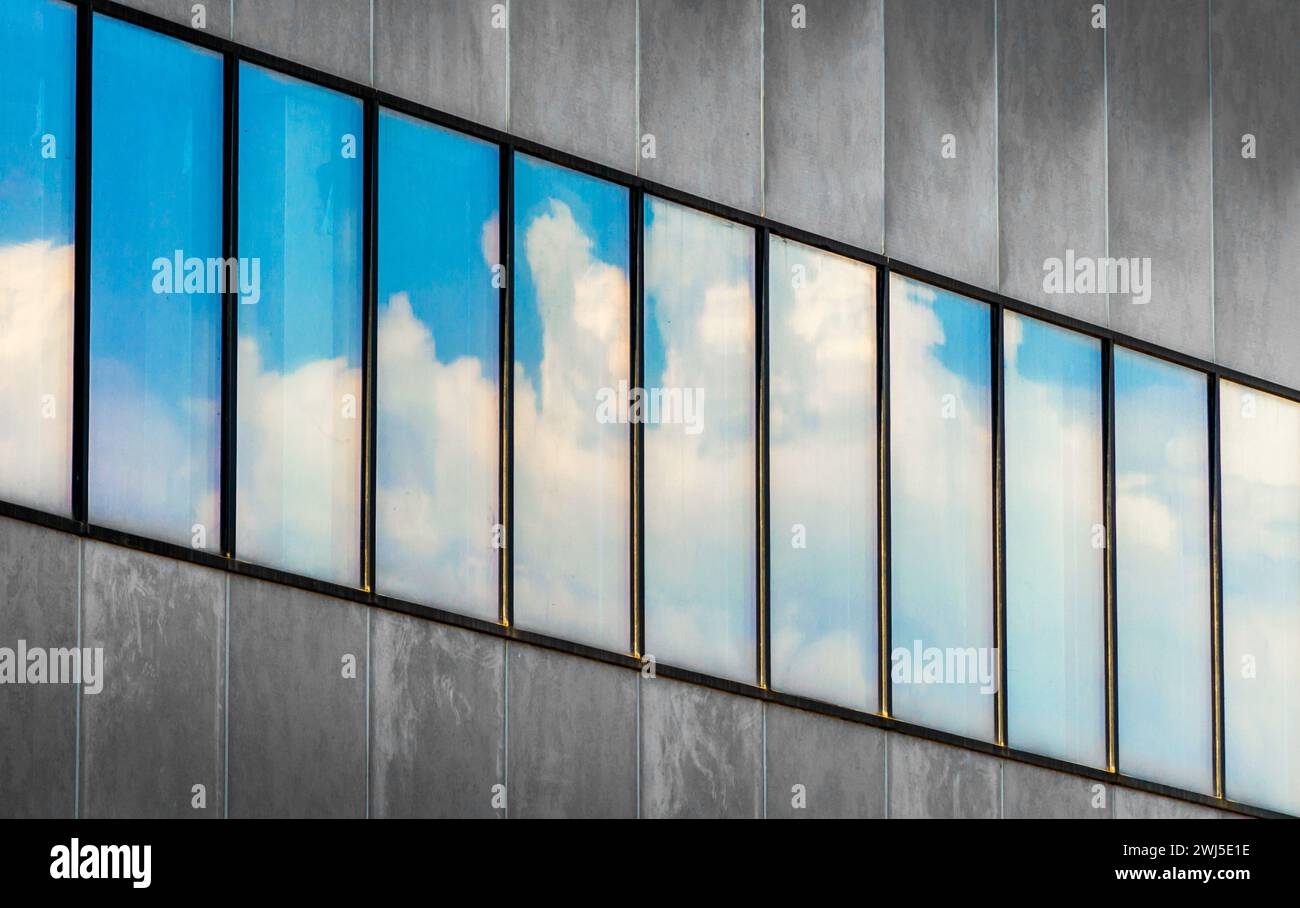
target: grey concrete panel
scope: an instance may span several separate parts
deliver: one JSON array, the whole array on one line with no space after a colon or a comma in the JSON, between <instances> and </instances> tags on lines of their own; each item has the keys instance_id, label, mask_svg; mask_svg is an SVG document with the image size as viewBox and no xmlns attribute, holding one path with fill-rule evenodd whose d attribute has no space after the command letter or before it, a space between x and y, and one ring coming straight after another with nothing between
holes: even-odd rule
<instances>
[{"instance_id":1,"label":"grey concrete panel","mask_svg":"<svg viewBox=\"0 0 1300 908\"><path fill-rule=\"evenodd\" d=\"M1111 819L1114 812L1115 788L1100 782L1018 762L1008 760L1003 763L1003 817L1010 819Z\"/></svg>"},{"instance_id":2,"label":"grey concrete panel","mask_svg":"<svg viewBox=\"0 0 1300 908\"><path fill-rule=\"evenodd\" d=\"M885 758L886 732L871 727L781 706L769 704L766 709L767 816L775 818L883 818L885 814Z\"/></svg>"},{"instance_id":3,"label":"grey concrete panel","mask_svg":"<svg viewBox=\"0 0 1300 908\"><path fill-rule=\"evenodd\" d=\"M636 815L636 685L638 675L633 671L514 642L508 646L508 816L513 817L631 817Z\"/></svg>"},{"instance_id":4,"label":"grey concrete panel","mask_svg":"<svg viewBox=\"0 0 1300 908\"><path fill-rule=\"evenodd\" d=\"M230 578L229 719L229 815L244 817L361 817L365 815L367 640L367 612L364 607L282 586L241 577Z\"/></svg>"},{"instance_id":5,"label":"grey concrete panel","mask_svg":"<svg viewBox=\"0 0 1300 908\"><path fill-rule=\"evenodd\" d=\"M1300 213L1300 19L1300 4L1286 0L1237 0L1212 4L1212 51L1214 152L1214 218L1215 355L1220 363L1294 387L1300 387ZM1254 158L1243 157L1243 136L1254 136Z\"/></svg>"},{"instance_id":6,"label":"grey concrete panel","mask_svg":"<svg viewBox=\"0 0 1300 908\"><path fill-rule=\"evenodd\" d=\"M1125 788L1113 788L1115 817L1119 819L1217 819L1234 818L1238 815L1213 808Z\"/></svg>"},{"instance_id":7,"label":"grey concrete panel","mask_svg":"<svg viewBox=\"0 0 1300 908\"><path fill-rule=\"evenodd\" d=\"M642 145L639 170L644 177L738 208L758 212L761 202L761 5L759 0L640 0L640 134L654 136L655 157L646 159Z\"/></svg>"},{"instance_id":8,"label":"grey concrete panel","mask_svg":"<svg viewBox=\"0 0 1300 908\"><path fill-rule=\"evenodd\" d=\"M1151 261L1150 302L1136 305L1131 294L1111 293L1109 302L1110 324L1115 329L1206 359L1212 356L1211 248L1212 212L1208 24L1204 0L1111 0L1108 7L1109 162L1109 256Z\"/></svg>"},{"instance_id":9,"label":"grey concrete panel","mask_svg":"<svg viewBox=\"0 0 1300 908\"><path fill-rule=\"evenodd\" d=\"M885 137L885 249L892 257L991 289L997 287L997 103L993 0L910 0L885 5L886 126Z\"/></svg>"},{"instance_id":10,"label":"grey concrete panel","mask_svg":"<svg viewBox=\"0 0 1300 908\"><path fill-rule=\"evenodd\" d=\"M95 695L83 684L81 700L81 817L221 817L224 803L224 676L226 575L214 570L96 542L84 542L82 648L104 648L103 688ZM196 785L203 785L204 807L195 807Z\"/></svg>"},{"instance_id":11,"label":"grey concrete panel","mask_svg":"<svg viewBox=\"0 0 1300 908\"><path fill-rule=\"evenodd\" d=\"M763 816L763 764L762 705L760 701L674 680L660 678L641 680L642 815L651 818L753 818Z\"/></svg>"},{"instance_id":12,"label":"grey concrete panel","mask_svg":"<svg viewBox=\"0 0 1300 908\"><path fill-rule=\"evenodd\" d=\"M526 0L512 5L510 29L510 108L511 132L628 172L636 171L636 0Z\"/></svg>"},{"instance_id":13,"label":"grey concrete panel","mask_svg":"<svg viewBox=\"0 0 1300 908\"><path fill-rule=\"evenodd\" d=\"M71 684L4 684L0 685L0 818L71 817L74 813L77 687ZM0 517L0 646L10 650L16 665L20 640L28 647L50 650L77 646L79 542L75 537Z\"/></svg>"},{"instance_id":14,"label":"grey concrete panel","mask_svg":"<svg viewBox=\"0 0 1300 908\"><path fill-rule=\"evenodd\" d=\"M370 760L371 816L382 817L491 817L504 815L504 810L492 808L493 785L505 783L504 742L504 642L496 638L376 609L372 614L371 639L372 668Z\"/></svg>"},{"instance_id":15,"label":"grey concrete panel","mask_svg":"<svg viewBox=\"0 0 1300 908\"><path fill-rule=\"evenodd\" d=\"M894 732L888 738L888 782L889 814L890 818L998 818L1000 814L1000 783L1001 761L994 757Z\"/></svg>"},{"instance_id":16,"label":"grey concrete panel","mask_svg":"<svg viewBox=\"0 0 1300 908\"><path fill-rule=\"evenodd\" d=\"M770 2L765 5L764 74L765 212L769 217L855 245L880 252L883 238L883 77L884 55L883 0L846 3L841 0L806 0L802 16L791 12L792 4Z\"/></svg>"},{"instance_id":17,"label":"grey concrete panel","mask_svg":"<svg viewBox=\"0 0 1300 908\"><path fill-rule=\"evenodd\" d=\"M126 6L135 8L224 38L230 36L230 0L119 0ZM194 9L197 4L204 8L201 12Z\"/></svg>"},{"instance_id":18,"label":"grey concrete panel","mask_svg":"<svg viewBox=\"0 0 1300 908\"><path fill-rule=\"evenodd\" d=\"M1104 29L1093 27L1093 0L1001 0L998 6L999 273L1002 293L1101 325L1106 324L1106 295L1048 292L1044 289L1045 261L1055 258L1064 265L1068 250L1097 260L1106 252L1106 123Z\"/></svg>"},{"instance_id":19,"label":"grey concrete panel","mask_svg":"<svg viewBox=\"0 0 1300 908\"><path fill-rule=\"evenodd\" d=\"M234 12L234 38L240 43L364 84L370 84L371 20L371 0L238 0Z\"/></svg>"},{"instance_id":20,"label":"grey concrete panel","mask_svg":"<svg viewBox=\"0 0 1300 908\"><path fill-rule=\"evenodd\" d=\"M507 128L509 29L494 27L493 8L499 0L374 0L374 80L377 87L385 91L494 128Z\"/></svg>"}]
</instances>

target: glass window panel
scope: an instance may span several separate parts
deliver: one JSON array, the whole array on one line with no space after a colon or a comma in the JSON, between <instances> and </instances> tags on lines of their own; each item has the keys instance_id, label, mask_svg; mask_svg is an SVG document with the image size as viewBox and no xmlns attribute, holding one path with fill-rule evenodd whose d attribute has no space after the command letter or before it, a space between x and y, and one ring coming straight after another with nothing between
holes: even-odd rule
<instances>
[{"instance_id":1,"label":"glass window panel","mask_svg":"<svg viewBox=\"0 0 1300 908\"><path fill-rule=\"evenodd\" d=\"M983 740L993 738L997 658L994 648L992 569L992 504L990 312L984 304L893 274L890 279L891 567L891 669L893 713L901 719Z\"/></svg>"},{"instance_id":2,"label":"glass window panel","mask_svg":"<svg viewBox=\"0 0 1300 908\"><path fill-rule=\"evenodd\" d=\"M241 299L239 310L237 465L237 550L242 559L354 586L359 580L361 390L361 214L363 175L363 109L360 100L243 63L240 69L239 251L259 278L257 292Z\"/></svg>"},{"instance_id":3,"label":"glass window panel","mask_svg":"<svg viewBox=\"0 0 1300 908\"><path fill-rule=\"evenodd\" d=\"M876 271L872 267L773 236L769 248L769 413L772 684L778 689L860 709L878 708L876 377L875 322Z\"/></svg>"},{"instance_id":4,"label":"glass window panel","mask_svg":"<svg viewBox=\"0 0 1300 908\"><path fill-rule=\"evenodd\" d=\"M1116 346L1114 359L1116 476L1116 580L1119 764L1125 774L1205 793L1213 791L1211 677L1207 394L1206 375Z\"/></svg>"},{"instance_id":5,"label":"glass window panel","mask_svg":"<svg viewBox=\"0 0 1300 908\"><path fill-rule=\"evenodd\" d=\"M493 286L492 269L498 260L499 154L496 146L385 111L379 116L377 444L376 568L378 586L383 592L496 621L498 614L498 551L493 544L493 528L498 522L499 290Z\"/></svg>"},{"instance_id":6,"label":"glass window panel","mask_svg":"<svg viewBox=\"0 0 1300 908\"><path fill-rule=\"evenodd\" d=\"M646 650L659 661L750 683L756 678L755 314L753 292L754 230L658 199L645 199L645 394L631 415L645 420L645 574Z\"/></svg>"},{"instance_id":7,"label":"glass window panel","mask_svg":"<svg viewBox=\"0 0 1300 908\"><path fill-rule=\"evenodd\" d=\"M1300 815L1300 404L1225 381L1221 383L1222 520L1225 748L1226 794L1231 799Z\"/></svg>"},{"instance_id":8,"label":"glass window panel","mask_svg":"<svg viewBox=\"0 0 1300 908\"><path fill-rule=\"evenodd\" d=\"M228 278L222 261L223 61L219 55L114 19L95 17L94 60L91 258L91 331L89 513L92 522L201 549L217 549L220 543L219 512L222 295Z\"/></svg>"},{"instance_id":9,"label":"glass window panel","mask_svg":"<svg viewBox=\"0 0 1300 908\"><path fill-rule=\"evenodd\" d=\"M1101 343L1097 339L1005 311L1004 324L1006 585L1008 728L1010 744L1021 749L1097 767L1106 766L1105 635L1105 557Z\"/></svg>"},{"instance_id":10,"label":"glass window panel","mask_svg":"<svg viewBox=\"0 0 1300 908\"><path fill-rule=\"evenodd\" d=\"M0 499L67 516L71 512L72 358L73 342L76 10L71 5L43 0L6 0L0 7L0 376Z\"/></svg>"},{"instance_id":11,"label":"glass window panel","mask_svg":"<svg viewBox=\"0 0 1300 908\"><path fill-rule=\"evenodd\" d=\"M515 160L515 327L514 432L515 442L514 612L517 625L617 651L630 649L630 481L631 435L626 404L630 376L629 195L625 188L520 154Z\"/></svg>"}]
</instances>

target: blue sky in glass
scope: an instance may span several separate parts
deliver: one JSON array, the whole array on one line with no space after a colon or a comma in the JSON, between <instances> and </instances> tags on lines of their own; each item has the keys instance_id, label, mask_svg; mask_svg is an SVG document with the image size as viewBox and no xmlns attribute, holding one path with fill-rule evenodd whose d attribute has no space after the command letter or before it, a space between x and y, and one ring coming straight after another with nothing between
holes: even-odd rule
<instances>
[{"instance_id":1,"label":"blue sky in glass","mask_svg":"<svg viewBox=\"0 0 1300 908\"><path fill-rule=\"evenodd\" d=\"M1128 774L1203 792L1212 790L1210 671L1210 610L1207 391L1205 374L1116 346L1114 360L1116 407L1116 571L1120 768Z\"/></svg>"},{"instance_id":2,"label":"blue sky in glass","mask_svg":"<svg viewBox=\"0 0 1300 908\"><path fill-rule=\"evenodd\" d=\"M216 292L161 294L153 292L156 258L173 259L175 251L203 259L221 256L223 61L219 55L117 20L95 17L94 62L91 257L91 403L90 500L92 520L189 544L192 524L203 525L212 544L217 542L215 499L218 487L221 299Z\"/></svg>"},{"instance_id":3,"label":"blue sky in glass","mask_svg":"<svg viewBox=\"0 0 1300 908\"><path fill-rule=\"evenodd\" d=\"M0 138L0 246L40 239L70 244L73 239L73 197L75 158L75 7L50 0L6 0L0 7ZM55 137L57 157L46 158L42 156L43 135Z\"/></svg>"},{"instance_id":4,"label":"blue sky in glass","mask_svg":"<svg viewBox=\"0 0 1300 908\"><path fill-rule=\"evenodd\" d=\"M321 358L345 357L348 365L360 366L361 212L363 145L363 109L360 100L245 63L240 68L239 256L260 258L261 300L255 305L240 305L239 335L257 337L263 368L285 372ZM356 157L343 156L344 136L353 138Z\"/></svg>"},{"instance_id":5,"label":"blue sky in glass","mask_svg":"<svg viewBox=\"0 0 1300 908\"><path fill-rule=\"evenodd\" d=\"M1103 524L1101 345L1097 339L1007 311L1005 355L1008 728L1014 747L1095 766L1105 766L1104 547L1094 544L1095 529Z\"/></svg>"},{"instance_id":6,"label":"blue sky in glass","mask_svg":"<svg viewBox=\"0 0 1300 908\"><path fill-rule=\"evenodd\" d=\"M47 0L6 0L0 4L0 302L0 403L0 498L64 515L71 511L71 449L75 143L75 7Z\"/></svg>"},{"instance_id":7,"label":"blue sky in glass","mask_svg":"<svg viewBox=\"0 0 1300 908\"><path fill-rule=\"evenodd\" d=\"M912 666L910 683L893 680L893 712L902 719L986 740L993 736L993 694L976 680L947 677L940 683L926 682L910 654L907 662L894 662L897 651L934 648L942 651L975 648L982 665L992 668L991 411L990 318L987 305L893 274L890 287L891 375L891 431L892 631L891 674L900 667Z\"/></svg>"},{"instance_id":8,"label":"blue sky in glass","mask_svg":"<svg viewBox=\"0 0 1300 908\"><path fill-rule=\"evenodd\" d=\"M497 616L498 552L492 546L491 528L497 520L497 452L499 331L499 291L491 282L498 244L499 151L494 145L388 111L379 112L378 257L379 324L377 378L377 582L383 592L492 620Z\"/></svg>"}]
</instances>

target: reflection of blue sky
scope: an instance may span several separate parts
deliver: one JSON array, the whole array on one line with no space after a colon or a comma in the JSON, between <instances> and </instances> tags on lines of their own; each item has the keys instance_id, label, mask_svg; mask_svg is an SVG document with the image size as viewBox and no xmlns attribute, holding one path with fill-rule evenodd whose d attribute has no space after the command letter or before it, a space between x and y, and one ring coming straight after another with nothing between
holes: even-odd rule
<instances>
[{"instance_id":1,"label":"reflection of blue sky","mask_svg":"<svg viewBox=\"0 0 1300 908\"><path fill-rule=\"evenodd\" d=\"M1005 319L1006 517L1008 731L1012 746L1093 766L1106 765L1104 545L1094 545L1094 528L1103 526L1101 347L1098 340L1007 311Z\"/></svg>"},{"instance_id":2,"label":"reflection of blue sky","mask_svg":"<svg viewBox=\"0 0 1300 908\"><path fill-rule=\"evenodd\" d=\"M1114 359L1117 513L1116 533L1119 762L1124 773L1202 792L1212 791L1208 465L1205 375L1116 346Z\"/></svg>"},{"instance_id":3,"label":"reflection of blue sky","mask_svg":"<svg viewBox=\"0 0 1300 908\"><path fill-rule=\"evenodd\" d=\"M922 648L976 648L990 655L993 646L992 591L990 318L986 305L891 274L890 296L891 406L891 442L892 646L910 651L918 640ZM994 699L975 683L957 683L950 677L946 683L893 683L893 711L900 719L978 738L992 738Z\"/></svg>"},{"instance_id":4,"label":"reflection of blue sky","mask_svg":"<svg viewBox=\"0 0 1300 908\"><path fill-rule=\"evenodd\" d=\"M90 517L93 521L184 544L194 543L193 525L203 526L202 547L215 547L219 540L218 515L221 296L216 292L162 295L153 292L153 262L160 257L171 261L176 250L203 259L221 256L223 62L221 56L116 20L95 18L92 168Z\"/></svg>"},{"instance_id":5,"label":"reflection of blue sky","mask_svg":"<svg viewBox=\"0 0 1300 908\"><path fill-rule=\"evenodd\" d=\"M377 461L377 582L381 591L490 619L497 618L497 550L492 547L492 526L497 522L499 291L491 285L497 245L499 156L496 146L382 110L379 121L378 276L379 299Z\"/></svg>"},{"instance_id":6,"label":"reflection of blue sky","mask_svg":"<svg viewBox=\"0 0 1300 908\"><path fill-rule=\"evenodd\" d=\"M515 161L515 433L516 437L514 559L515 618L519 626L621 651L629 648L630 429L624 422L597 421L597 395L601 389L616 389L630 378L629 193L625 188L520 154Z\"/></svg>"},{"instance_id":7,"label":"reflection of blue sky","mask_svg":"<svg viewBox=\"0 0 1300 908\"><path fill-rule=\"evenodd\" d=\"M0 6L0 414L0 498L67 515L70 511L72 306L75 144L75 9L71 5L43 0L6 0Z\"/></svg>"},{"instance_id":8,"label":"reflection of blue sky","mask_svg":"<svg viewBox=\"0 0 1300 908\"><path fill-rule=\"evenodd\" d=\"M682 424L648 424L645 434L645 487L646 651L662 662L751 682L755 672L755 458L754 303L753 298L754 234L751 229L657 199L646 198L645 321L646 385L703 390L703 432L687 435Z\"/></svg>"},{"instance_id":9,"label":"reflection of blue sky","mask_svg":"<svg viewBox=\"0 0 1300 908\"><path fill-rule=\"evenodd\" d=\"M772 681L775 688L861 709L877 709L876 462L875 425L875 271L870 267L773 236L769 256L770 346L771 598Z\"/></svg>"},{"instance_id":10,"label":"reflection of blue sky","mask_svg":"<svg viewBox=\"0 0 1300 908\"><path fill-rule=\"evenodd\" d=\"M239 305L238 532L240 557L352 585L358 580L361 306L362 105L359 100L242 63L240 70L239 254L260 261L261 299L254 305Z\"/></svg>"},{"instance_id":11,"label":"reflection of blue sky","mask_svg":"<svg viewBox=\"0 0 1300 908\"><path fill-rule=\"evenodd\" d=\"M1228 798L1300 815L1300 404L1224 381L1221 385L1222 499L1223 531L1224 702L1226 791Z\"/></svg>"}]
</instances>

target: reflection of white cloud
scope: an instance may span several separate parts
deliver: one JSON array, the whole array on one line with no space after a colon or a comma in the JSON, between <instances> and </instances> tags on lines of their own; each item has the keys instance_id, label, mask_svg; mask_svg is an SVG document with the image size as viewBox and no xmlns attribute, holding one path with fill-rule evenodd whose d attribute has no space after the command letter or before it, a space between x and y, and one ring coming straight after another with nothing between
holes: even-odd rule
<instances>
[{"instance_id":1,"label":"reflection of white cloud","mask_svg":"<svg viewBox=\"0 0 1300 908\"><path fill-rule=\"evenodd\" d=\"M340 583L355 585L359 578L359 447L361 412L360 373L341 358L310 361L287 373L264 369L256 340L245 338L239 341L238 396L239 406L237 516L238 553L241 558Z\"/></svg>"},{"instance_id":2,"label":"reflection of white cloud","mask_svg":"<svg viewBox=\"0 0 1300 908\"><path fill-rule=\"evenodd\" d=\"M0 247L0 415L0 498L57 514L70 512L71 454L71 386L73 319L73 246L56 246L46 240Z\"/></svg>"}]
</instances>

